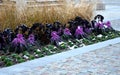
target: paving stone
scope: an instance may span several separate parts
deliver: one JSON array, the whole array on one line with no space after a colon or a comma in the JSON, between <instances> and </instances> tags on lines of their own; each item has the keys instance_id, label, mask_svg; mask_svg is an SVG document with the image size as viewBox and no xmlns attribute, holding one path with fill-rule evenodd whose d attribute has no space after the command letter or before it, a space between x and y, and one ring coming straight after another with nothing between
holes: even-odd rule
<instances>
[{"instance_id":1,"label":"paving stone","mask_svg":"<svg viewBox=\"0 0 120 75\"><path fill-rule=\"evenodd\" d=\"M119 50L120 46L120 43L110 46L105 47L100 49L98 49L94 51L89 52L82 55L79 55L72 57L66 59L61 61L52 63L45 66L44 67L40 66L34 69L20 73L16 74L19 75L23 75L21 74L28 75L119 75L120 73L120 48ZM109 47L109 51L108 49Z\"/></svg>"}]
</instances>

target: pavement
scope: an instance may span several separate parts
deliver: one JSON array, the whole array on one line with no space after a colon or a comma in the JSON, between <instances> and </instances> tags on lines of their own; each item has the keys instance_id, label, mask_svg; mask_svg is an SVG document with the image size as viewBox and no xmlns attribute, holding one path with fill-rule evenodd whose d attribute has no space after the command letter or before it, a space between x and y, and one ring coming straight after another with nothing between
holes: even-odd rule
<instances>
[{"instance_id":1,"label":"pavement","mask_svg":"<svg viewBox=\"0 0 120 75\"><path fill-rule=\"evenodd\" d=\"M120 75L120 38L118 38L118 39L97 44L93 45L92 46L87 48L86 47L75 49L77 50L71 50L72 52L61 53L60 56L58 53L57 57L55 54L54 58L51 59L53 60L45 59L47 60L40 61L40 59L37 60L39 61L35 61L34 64L29 64L29 62L26 62L26 65L22 66L22 64L18 66L23 67L25 69L20 71L21 68L15 68L14 71L15 69L17 70L12 72L12 69L8 68L6 68L0 69L0 75ZM111 20L113 28L117 30L120 30L120 20L119 16L120 12L120 6L107 5L106 8L106 10L96 11L97 14L103 14L101 15L105 16L105 21ZM49 60L49 63L44 64L46 63L44 61L48 62ZM27 64L30 65L28 68ZM53 62L50 62L51 60ZM36 62L37 64L37 65L35 64ZM15 67L14 65L13 69ZM69 58L68 56L69 54Z\"/></svg>"},{"instance_id":2,"label":"pavement","mask_svg":"<svg viewBox=\"0 0 120 75\"><path fill-rule=\"evenodd\" d=\"M103 0L104 5L105 4L105 10L97 10L97 11L95 11L95 15L100 14L104 16L104 21L106 22L106 21L110 21L112 26L115 30L119 30L120 31L120 16L119 16L120 15L120 0L113 1L113 0ZM117 1L119 2L117 3ZM114 3L112 4L112 3ZM113 5L114 4L114 5Z\"/></svg>"},{"instance_id":3,"label":"pavement","mask_svg":"<svg viewBox=\"0 0 120 75\"><path fill-rule=\"evenodd\" d=\"M101 14L105 17L105 21L107 20L111 20L109 21L114 20L120 19L120 17L118 16L120 13L120 6L114 5L115 6L111 5L106 5L105 10L99 10L94 13L97 14Z\"/></svg>"},{"instance_id":4,"label":"pavement","mask_svg":"<svg viewBox=\"0 0 120 75\"><path fill-rule=\"evenodd\" d=\"M35 68L34 68L24 71L14 74L15 75L120 75L120 43L119 43L112 45L102 48L89 52L85 53L81 55L78 55L71 57L68 58L60 61L58 63L57 61L52 63L45 66L39 66Z\"/></svg>"},{"instance_id":5,"label":"pavement","mask_svg":"<svg viewBox=\"0 0 120 75\"><path fill-rule=\"evenodd\" d=\"M105 10L96 11L95 14L97 14L95 15L100 14L104 16L104 21L107 22L105 21L110 21L113 28L116 30L120 31L120 17L118 16L120 13L120 6L117 6L107 5Z\"/></svg>"}]
</instances>

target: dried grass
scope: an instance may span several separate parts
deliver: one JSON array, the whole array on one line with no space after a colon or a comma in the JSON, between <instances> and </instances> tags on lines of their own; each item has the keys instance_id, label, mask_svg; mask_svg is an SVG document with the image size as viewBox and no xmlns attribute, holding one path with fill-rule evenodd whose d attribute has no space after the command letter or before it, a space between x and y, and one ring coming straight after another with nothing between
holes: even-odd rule
<instances>
[{"instance_id":1,"label":"dried grass","mask_svg":"<svg viewBox=\"0 0 120 75\"><path fill-rule=\"evenodd\" d=\"M36 22L40 22L44 24L47 23L53 23L55 21L59 21L63 23L64 24L68 22L68 20L73 19L77 16L81 16L83 18L88 20L89 21L90 21L93 15L94 11L94 5L91 3L82 3L79 5L75 6L71 3L73 2L69 2L69 4L65 2L64 3L62 6L47 7L45 6L41 7L37 7L30 9L23 10L25 11L21 14L18 14L16 11L15 7L13 6L7 6L2 9L0 13L0 23L2 26L2 31L5 28L9 27L10 28L14 29L17 25L22 24L22 23L27 25L30 26L34 23Z\"/></svg>"}]
</instances>

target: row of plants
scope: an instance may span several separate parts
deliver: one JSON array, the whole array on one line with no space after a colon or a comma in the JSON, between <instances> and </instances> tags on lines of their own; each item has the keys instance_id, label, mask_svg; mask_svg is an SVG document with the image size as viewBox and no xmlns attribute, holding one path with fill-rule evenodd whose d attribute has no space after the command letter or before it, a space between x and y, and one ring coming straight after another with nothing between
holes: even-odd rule
<instances>
[{"instance_id":1,"label":"row of plants","mask_svg":"<svg viewBox=\"0 0 120 75\"><path fill-rule=\"evenodd\" d=\"M65 25L57 21L52 24L46 24L44 25L40 23L34 23L32 27L27 27L27 25L21 25L17 26L15 30L10 29L8 28L3 31L0 32L0 67L4 67L13 65L19 63L42 57L58 53L69 50L81 47L92 44L110 39L117 38L115 37L120 37L120 32L115 30L111 27L111 23L109 21L107 22L103 22L104 18L102 15L98 15L90 22L78 16L71 20L66 24Z\"/></svg>"},{"instance_id":2,"label":"row of plants","mask_svg":"<svg viewBox=\"0 0 120 75\"><path fill-rule=\"evenodd\" d=\"M101 36L103 37L98 37L94 36L94 38L92 35L91 40L93 41L89 41L86 39L82 39L80 40L76 39L72 41L66 42L62 42L59 47L58 49L57 47L53 45L49 45L45 46L40 49L33 49L33 51L24 51L24 52L19 54L15 53L7 54L2 54L0 57L0 67L10 66L15 64L20 63L27 61L32 60L36 58L38 58L50 55L58 53L72 49L78 48L81 47L95 43L111 39L118 37L120 37L120 33L120 32L118 32L119 34L115 35L117 34L113 32L109 32L110 34L111 35Z\"/></svg>"}]
</instances>

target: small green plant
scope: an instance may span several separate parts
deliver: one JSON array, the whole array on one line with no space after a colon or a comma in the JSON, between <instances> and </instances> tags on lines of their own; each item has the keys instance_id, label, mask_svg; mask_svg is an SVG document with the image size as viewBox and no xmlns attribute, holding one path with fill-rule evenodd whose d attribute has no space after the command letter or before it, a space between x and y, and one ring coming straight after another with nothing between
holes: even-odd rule
<instances>
[{"instance_id":1,"label":"small green plant","mask_svg":"<svg viewBox=\"0 0 120 75\"><path fill-rule=\"evenodd\" d=\"M13 65L12 59L8 57L4 58L3 60L5 64L5 66L9 66Z\"/></svg>"},{"instance_id":2,"label":"small green plant","mask_svg":"<svg viewBox=\"0 0 120 75\"><path fill-rule=\"evenodd\" d=\"M87 45L89 45L93 43L93 42L85 38L83 38L83 43Z\"/></svg>"},{"instance_id":3,"label":"small green plant","mask_svg":"<svg viewBox=\"0 0 120 75\"><path fill-rule=\"evenodd\" d=\"M41 50L39 49L35 49L34 53L35 51L35 54L40 54L41 52Z\"/></svg>"},{"instance_id":4,"label":"small green plant","mask_svg":"<svg viewBox=\"0 0 120 75\"><path fill-rule=\"evenodd\" d=\"M42 47L42 53L45 55L50 55L51 54L50 50L46 47Z\"/></svg>"},{"instance_id":5,"label":"small green plant","mask_svg":"<svg viewBox=\"0 0 120 75\"><path fill-rule=\"evenodd\" d=\"M74 43L70 41L67 43L70 47L74 46Z\"/></svg>"},{"instance_id":6,"label":"small green plant","mask_svg":"<svg viewBox=\"0 0 120 75\"><path fill-rule=\"evenodd\" d=\"M31 60L35 58L34 55L30 55L29 58L29 60Z\"/></svg>"},{"instance_id":7,"label":"small green plant","mask_svg":"<svg viewBox=\"0 0 120 75\"><path fill-rule=\"evenodd\" d=\"M7 61L9 62L5 62L7 63L4 65L9 66L13 65L13 62L11 61Z\"/></svg>"},{"instance_id":8,"label":"small green plant","mask_svg":"<svg viewBox=\"0 0 120 75\"><path fill-rule=\"evenodd\" d=\"M60 44L60 48L62 49L66 49L67 47L65 43L61 43L63 44Z\"/></svg>"},{"instance_id":9,"label":"small green plant","mask_svg":"<svg viewBox=\"0 0 120 75\"><path fill-rule=\"evenodd\" d=\"M54 49L54 45L48 45L48 49L53 50Z\"/></svg>"},{"instance_id":10,"label":"small green plant","mask_svg":"<svg viewBox=\"0 0 120 75\"><path fill-rule=\"evenodd\" d=\"M78 46L74 46L75 49L79 47Z\"/></svg>"},{"instance_id":11,"label":"small green plant","mask_svg":"<svg viewBox=\"0 0 120 75\"><path fill-rule=\"evenodd\" d=\"M18 60L18 64L19 63L25 62L25 59L21 58Z\"/></svg>"}]
</instances>

